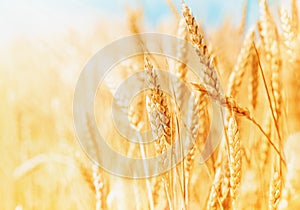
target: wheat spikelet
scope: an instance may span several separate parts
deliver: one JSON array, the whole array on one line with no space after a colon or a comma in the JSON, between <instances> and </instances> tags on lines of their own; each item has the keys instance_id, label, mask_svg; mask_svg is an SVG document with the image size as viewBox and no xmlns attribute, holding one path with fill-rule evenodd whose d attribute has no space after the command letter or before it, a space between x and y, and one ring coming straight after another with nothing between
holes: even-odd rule
<instances>
[{"instance_id":1,"label":"wheat spikelet","mask_svg":"<svg viewBox=\"0 0 300 210\"><path fill-rule=\"evenodd\" d=\"M92 121L90 116L87 113L86 116L86 120L87 132L88 146L90 153L91 156L95 158L95 157L100 159L100 153L98 148L96 135L95 130L95 126Z\"/></svg>"},{"instance_id":2,"label":"wheat spikelet","mask_svg":"<svg viewBox=\"0 0 300 210\"><path fill-rule=\"evenodd\" d=\"M281 67L281 61L278 55L279 52L277 51L279 50L277 42L274 42L273 49L275 55L274 56L272 60L271 58L271 71L272 69L271 76L271 83L272 91L274 99L275 116L278 124L279 124L279 120L282 114L282 106L283 100L282 102L281 87L281 83L280 79L281 75L280 73Z\"/></svg>"},{"instance_id":3,"label":"wheat spikelet","mask_svg":"<svg viewBox=\"0 0 300 210\"><path fill-rule=\"evenodd\" d=\"M297 46L298 42L298 29L295 28L294 24L296 21L298 25L298 20L297 21L293 19L293 11L297 5L293 5L292 12L292 17L289 16L286 10L282 10L280 14L281 25L282 31L281 37L283 44L282 58L283 62L283 76L287 76L287 81L284 82L289 83L291 88L286 88L287 96L287 101L289 105L289 119L288 123L291 130L299 130L294 127L298 127L295 122L294 118L299 115L298 102L294 99L299 97L299 91L294 90L299 89L300 85L299 78L299 73L297 70L299 67L299 60L297 56L298 54ZM293 0L293 4L297 4ZM298 19L298 15L297 18Z\"/></svg>"},{"instance_id":4,"label":"wheat spikelet","mask_svg":"<svg viewBox=\"0 0 300 210\"><path fill-rule=\"evenodd\" d=\"M259 0L260 12L261 19L258 24L260 33L260 37L262 38L262 43L263 41L265 53L267 53L266 57L268 57L270 52L271 47L276 31L276 27L273 19L270 13L266 0ZM271 58L266 58L269 59Z\"/></svg>"},{"instance_id":5,"label":"wheat spikelet","mask_svg":"<svg viewBox=\"0 0 300 210\"><path fill-rule=\"evenodd\" d=\"M177 58L180 62L176 61L175 65L171 69L171 70L177 77L180 81L181 82L174 81L172 84L174 88L174 91L177 103L180 108L183 109L184 101L184 97L185 93L184 89L186 78L187 70L188 70L186 65L187 57L186 47L187 43L186 38L187 40L187 31L185 21L183 18L180 18L177 34L178 39L177 50Z\"/></svg>"},{"instance_id":6,"label":"wheat spikelet","mask_svg":"<svg viewBox=\"0 0 300 210\"><path fill-rule=\"evenodd\" d=\"M232 200L232 205L234 209L237 209L237 201L239 193L239 188L241 180L241 166L242 162L241 149L239 137L239 132L237 126L237 124L233 115L231 115L227 121L227 132L229 147L229 156L230 176L230 192Z\"/></svg>"},{"instance_id":7,"label":"wheat spikelet","mask_svg":"<svg viewBox=\"0 0 300 210\"><path fill-rule=\"evenodd\" d=\"M156 154L161 155L166 151L167 147L167 143L171 144L171 117L164 93L160 89L157 79L157 75L154 70L153 66L150 61L146 56L145 58L145 69L147 77L146 78L147 83L150 90L150 94L147 94L146 99L147 113L148 111L149 118L154 136L157 140L155 142ZM158 196L161 189L161 181L163 184L168 201L168 205L171 206L170 192L168 174L166 174L156 180L154 186L154 190L158 190L156 192L152 192L153 194L153 200L154 204L157 204L160 197ZM160 164L164 164L166 160L162 159Z\"/></svg>"},{"instance_id":8,"label":"wheat spikelet","mask_svg":"<svg viewBox=\"0 0 300 210\"><path fill-rule=\"evenodd\" d=\"M130 124L138 131L142 131L141 130L144 125L142 112L143 107L145 107L145 102L144 97L139 97L137 103L136 102L135 106L129 106L128 112L128 116Z\"/></svg>"},{"instance_id":9,"label":"wheat spikelet","mask_svg":"<svg viewBox=\"0 0 300 210\"><path fill-rule=\"evenodd\" d=\"M175 69L176 73L177 76L181 79L185 79L187 71L186 63L185 63L187 60L186 43L187 45L187 31L185 22L184 18L181 18L179 24L177 33L177 37L181 39L178 41L177 50L177 58L183 61L179 63Z\"/></svg>"},{"instance_id":10,"label":"wheat spikelet","mask_svg":"<svg viewBox=\"0 0 300 210\"><path fill-rule=\"evenodd\" d=\"M105 196L103 192L104 185L102 175L101 175L99 167L95 164L93 164L92 169L92 179L93 181L89 183L93 183L95 193L96 203L96 210L99 210L104 208L104 202ZM95 133L95 129L89 116L90 115L86 115L87 125L90 142L90 147L94 148L89 150L93 152L93 156L91 157L97 157L100 155L98 149L97 150L98 147Z\"/></svg>"},{"instance_id":11,"label":"wheat spikelet","mask_svg":"<svg viewBox=\"0 0 300 210\"><path fill-rule=\"evenodd\" d=\"M184 161L185 161L185 172L186 186L187 199L188 197L189 184L190 174L194 160L195 155L197 148L199 149L205 141L208 133L209 127L209 119L207 107L208 105L208 99L204 93L200 92L200 94L196 94L196 96L192 95L191 96L190 103L191 101L190 108L191 106L190 111L191 109L189 116L191 116L190 129L190 134L192 146L192 148L187 155ZM187 205L187 200L186 203Z\"/></svg>"},{"instance_id":12,"label":"wheat spikelet","mask_svg":"<svg viewBox=\"0 0 300 210\"><path fill-rule=\"evenodd\" d=\"M237 92L241 85L242 81L243 78L246 71L249 66L250 59L251 55L252 43L254 39L254 30L251 30L245 39L243 46L238 57L237 63L235 66L233 71L230 76L227 95L234 97L236 97Z\"/></svg>"},{"instance_id":13,"label":"wheat spikelet","mask_svg":"<svg viewBox=\"0 0 300 210\"><path fill-rule=\"evenodd\" d=\"M195 19L192 14L190 9L183 1L182 6L182 12L186 22L189 33L190 38L195 48L197 54L200 60L200 63L204 65L203 69L204 77L204 83L210 90L211 94L217 97L221 97L220 85L218 80L217 78L217 74L213 59L210 54L209 54L207 45L205 43L204 38L200 31L198 24L197 24Z\"/></svg>"},{"instance_id":14,"label":"wheat spikelet","mask_svg":"<svg viewBox=\"0 0 300 210\"><path fill-rule=\"evenodd\" d=\"M83 160L82 162L82 157L78 154L76 154L75 157L76 163L77 163L81 173L85 180L88 184L91 190L92 188L95 193L95 190L93 180L92 171L84 162Z\"/></svg>"},{"instance_id":15,"label":"wheat spikelet","mask_svg":"<svg viewBox=\"0 0 300 210\"><path fill-rule=\"evenodd\" d=\"M209 210L217 210L219 205L219 201L221 193L221 179L222 181L221 167L217 168L213 183L212 184L212 185L209 196L206 209Z\"/></svg>"},{"instance_id":16,"label":"wheat spikelet","mask_svg":"<svg viewBox=\"0 0 300 210\"><path fill-rule=\"evenodd\" d=\"M286 48L285 53L287 56L288 60L291 64L295 60L294 55L295 41L297 37L296 36L296 32L293 27L293 23L286 10L282 10L280 13L281 26L283 31L283 41L285 48Z\"/></svg>"},{"instance_id":17,"label":"wheat spikelet","mask_svg":"<svg viewBox=\"0 0 300 210\"><path fill-rule=\"evenodd\" d=\"M221 191L221 197L222 205L224 209L229 209L232 207L232 203L231 201L232 199L230 193L231 188L230 185L230 170L229 165L228 158L225 159L227 159L223 165L222 170L223 178L222 176Z\"/></svg>"},{"instance_id":18,"label":"wheat spikelet","mask_svg":"<svg viewBox=\"0 0 300 210\"><path fill-rule=\"evenodd\" d=\"M225 151L227 147L224 145L222 145L222 151L219 152L218 156L216 173L215 174L213 183L211 187L208 199L206 208L209 209L219 209L221 208L230 209L231 205L230 188L230 173L229 162L227 156L227 152Z\"/></svg>"},{"instance_id":19,"label":"wheat spikelet","mask_svg":"<svg viewBox=\"0 0 300 210\"><path fill-rule=\"evenodd\" d=\"M96 202L96 210L99 210L104 209L103 190L104 185L103 180L103 178L99 168L96 164L93 164L92 171L93 169L93 182L95 190Z\"/></svg>"},{"instance_id":20,"label":"wheat spikelet","mask_svg":"<svg viewBox=\"0 0 300 210\"><path fill-rule=\"evenodd\" d=\"M147 83L150 89L151 93L146 96L146 102L147 110L149 114L149 118L151 125L151 127L157 140L157 153L162 154L166 149L166 143L171 143L171 117L165 95L160 88L159 84L157 82L157 75L154 70L152 65L147 57L145 59L145 69L147 76Z\"/></svg>"},{"instance_id":21,"label":"wheat spikelet","mask_svg":"<svg viewBox=\"0 0 300 210\"><path fill-rule=\"evenodd\" d=\"M263 47L265 44L265 37L263 29L263 25L261 20L258 20L256 26L257 24L257 28L260 40L259 41L261 42L259 46L261 51L265 50L264 49Z\"/></svg>"},{"instance_id":22,"label":"wheat spikelet","mask_svg":"<svg viewBox=\"0 0 300 210\"><path fill-rule=\"evenodd\" d=\"M282 186L281 174L277 171L275 170L273 174L272 173L272 178L270 186L269 204L269 208L270 210L274 210L278 209L278 205L280 201L281 196Z\"/></svg>"},{"instance_id":23,"label":"wheat spikelet","mask_svg":"<svg viewBox=\"0 0 300 210\"><path fill-rule=\"evenodd\" d=\"M272 105L274 110L274 114L276 119L276 123L279 124L279 119L282 114L282 107L281 84L280 80L281 72L281 65L280 52L278 40L278 34L276 26L267 6L266 0L260 0L260 8L262 21L261 24L261 30L264 46L265 58L266 56L267 69L271 71L271 85L273 100Z\"/></svg>"},{"instance_id":24,"label":"wheat spikelet","mask_svg":"<svg viewBox=\"0 0 300 210\"><path fill-rule=\"evenodd\" d=\"M265 138L262 138L260 142L258 142L260 146L259 155L259 164L261 169L264 169L265 165L266 166L269 159L270 151L270 147ZM271 122L271 118L272 117L268 116L265 121L265 130L267 135L271 138L272 129Z\"/></svg>"},{"instance_id":25,"label":"wheat spikelet","mask_svg":"<svg viewBox=\"0 0 300 210\"><path fill-rule=\"evenodd\" d=\"M251 73L249 79L250 80L248 88L249 92L249 96L248 97L251 104L252 111L253 110L255 110L257 105L258 94L259 80L259 76L258 61L257 57L253 48L252 47L251 54L251 70L250 68Z\"/></svg>"},{"instance_id":26,"label":"wheat spikelet","mask_svg":"<svg viewBox=\"0 0 300 210\"><path fill-rule=\"evenodd\" d=\"M195 18L194 17L192 14L191 10L183 1L182 6L182 12L183 16L185 19L186 23L189 33L189 35L194 46L199 50L202 55L208 58L210 57L208 53L208 49L204 41L204 37L203 36L200 32L200 30Z\"/></svg>"},{"instance_id":27,"label":"wheat spikelet","mask_svg":"<svg viewBox=\"0 0 300 210\"><path fill-rule=\"evenodd\" d=\"M160 199L162 195L161 194L162 182L158 180L156 180L154 184L152 192L153 200L155 206L158 206Z\"/></svg>"},{"instance_id":28,"label":"wheat spikelet","mask_svg":"<svg viewBox=\"0 0 300 210\"><path fill-rule=\"evenodd\" d=\"M198 146L200 149L200 144L203 143L206 137L209 124L208 113L208 104L209 102L207 97L205 93L203 92L198 93L200 94L196 93L191 95L189 107L189 112L190 120L189 124L190 134L191 139L194 146ZM198 141L203 140L203 142Z\"/></svg>"},{"instance_id":29,"label":"wheat spikelet","mask_svg":"<svg viewBox=\"0 0 300 210\"><path fill-rule=\"evenodd\" d=\"M196 149L196 145L195 147L194 145L187 155L184 160L184 174L185 184L184 188L185 192L184 197L185 195L185 205L188 206L189 198L189 194L190 178L190 174L193 164L195 156Z\"/></svg>"}]
</instances>

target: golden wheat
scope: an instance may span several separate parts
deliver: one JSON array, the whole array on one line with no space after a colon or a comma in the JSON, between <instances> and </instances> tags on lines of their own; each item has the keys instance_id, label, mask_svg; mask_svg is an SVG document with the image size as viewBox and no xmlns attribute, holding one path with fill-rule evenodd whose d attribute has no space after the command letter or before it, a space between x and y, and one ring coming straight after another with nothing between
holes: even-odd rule
<instances>
[{"instance_id":1,"label":"golden wheat","mask_svg":"<svg viewBox=\"0 0 300 210\"><path fill-rule=\"evenodd\" d=\"M267 0L259 0L260 14L257 24L252 28L247 25L251 10L245 1L239 25L233 25L228 21L214 30L205 30L205 39L202 27L206 25L197 21L190 7L183 1L179 12L172 0L166 0L173 14L167 25L158 26L159 31L169 32L179 38L176 47L176 61L153 54L137 55L112 68L118 72L107 78L95 96L95 117L85 112L82 119L85 126L83 130L89 156L96 160L102 158L96 136L99 130L111 148L125 155L145 159L154 157L159 158L157 166L162 167L173 163L178 151L187 153L181 162L163 174L142 180L117 177L109 173L90 160L81 150L74 134L71 106L76 79L87 59L106 43L124 34L136 35L136 40L140 45L142 32L147 32L149 26L144 23L142 9L127 9L127 20L119 22L110 17L103 21L90 33L80 34L73 30L56 42L53 38L41 41L19 37L12 45L8 44L0 48L0 75L2 79L0 83L0 152L1 156L0 171L0 209L152 209L299 209L300 182L299 149L298 144L300 124L299 115L300 59L296 56L300 53L298 4L296 0L291 0L290 10L279 7L279 16L274 15L274 8L268 5ZM127 106L122 98L116 98L116 102L127 116L131 127L135 129L138 137L145 131L151 131L154 141L148 144L127 143L130 139L122 138L109 118L111 101L121 82L143 67L146 77L142 79L148 89L140 94ZM209 143L218 141L217 129L224 131L219 144L206 164L200 164L202 149ZM200 81L195 80L194 70L189 67L188 42L192 44L201 68L195 70L203 76ZM213 104L221 111L223 122L220 127L216 127ZM166 80L155 68L161 68L173 74L175 79ZM164 81L174 91L169 94L161 90ZM189 135L181 138L181 125L187 130ZM112 30L107 30L112 24L119 25ZM60 46L64 54L51 46ZM87 82L87 89L93 82L93 78ZM227 87L226 94L222 92L222 86ZM187 117L187 123L181 121L181 117ZM83 99L88 92L82 91ZM145 164L143 170L150 166Z\"/></svg>"}]
</instances>

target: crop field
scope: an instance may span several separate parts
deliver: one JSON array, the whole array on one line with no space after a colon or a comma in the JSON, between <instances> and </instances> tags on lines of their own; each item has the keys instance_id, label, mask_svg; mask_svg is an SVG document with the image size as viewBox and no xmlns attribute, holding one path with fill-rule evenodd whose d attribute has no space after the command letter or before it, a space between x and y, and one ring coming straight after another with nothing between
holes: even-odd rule
<instances>
[{"instance_id":1,"label":"crop field","mask_svg":"<svg viewBox=\"0 0 300 210\"><path fill-rule=\"evenodd\" d=\"M171 0L167 0L171 17L153 28L143 20L144 11L140 8L125 8L124 17L106 16L95 22L86 30L66 28L58 34L45 34L43 38L26 35L13 36L9 42L0 42L0 210L52 210L151 209L208 209L289 209L293 210L300 209L300 104L300 29L298 5L296 0L290 0L288 10L281 6L272 9L266 0L259 0L259 14L257 21L249 26L246 22L249 11L246 3L236 25L226 19L217 27L209 30L196 15L189 1L181 2L179 8ZM97 74L105 68L106 60L95 60L95 54L125 37L134 37L136 42L133 46L141 47L143 53L128 57L113 65L101 83ZM175 58L152 52L151 40L145 38L150 31L176 41L173 50ZM76 103L83 107L90 96L94 98L93 110L83 112L77 117ZM123 159L115 158L99 146L99 132L111 150L122 155ZM144 161L139 169L125 160L146 160L151 157L160 157L156 166ZM85 89L77 91L84 69L90 69L94 74L82 79ZM148 132L153 140L145 144L134 142ZM142 85L146 89L135 94L131 100L123 98L134 90L141 90ZM165 43L154 42L162 52L167 52ZM121 131L116 128L127 124L128 128ZM155 174L146 174L152 169L159 172ZM116 50L106 57L117 55ZM183 157L177 162L178 155ZM108 163L104 167L101 161Z\"/></svg>"}]
</instances>

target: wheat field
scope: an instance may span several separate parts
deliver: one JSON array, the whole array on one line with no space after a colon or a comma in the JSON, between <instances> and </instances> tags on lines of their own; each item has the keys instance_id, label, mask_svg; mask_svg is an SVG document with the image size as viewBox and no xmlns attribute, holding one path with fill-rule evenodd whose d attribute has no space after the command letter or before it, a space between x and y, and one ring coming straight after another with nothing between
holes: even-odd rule
<instances>
[{"instance_id":1,"label":"wheat field","mask_svg":"<svg viewBox=\"0 0 300 210\"><path fill-rule=\"evenodd\" d=\"M121 37L147 32L147 26L141 18L143 14L142 9L127 9L125 19L107 18L97 23L86 33L70 29L59 37L49 35L46 39L40 40L27 36L21 36L0 48L0 160L0 210L59 209L194 209L300 209L300 107L297 102L300 98L300 36L299 13L296 0L290 0L290 11L279 7L277 11L271 10L266 0L259 0L259 17L255 24L246 27L247 9L245 5L239 25L234 25L227 21L214 30L207 30L195 16L188 2L183 2L179 11L171 1L167 1L172 12L170 23L165 23L156 28L156 33L163 33L178 37L177 57L189 61L186 43L190 43L202 66L203 80L199 81L186 64L150 52L132 57L116 65L98 89L95 99L95 116L86 113L83 119L84 141L96 143L95 130L100 130L111 148L128 157L142 158L162 155L178 141L182 148L187 138L180 138L180 106L189 111L187 130L194 141L183 160L165 173L152 177L140 179L125 178L114 175L90 160L82 149L77 137L73 120L73 100L76 84L82 70L90 58L104 46ZM115 129L110 110L113 97L124 79L136 72L145 72L146 77L141 80L149 88L138 95L124 111L132 127L139 133L150 130L155 140L145 147L125 141ZM205 162L201 163L201 153L207 140L214 141L217 137L213 125L213 101L224 113L220 129L225 133L213 153ZM170 82L174 91L172 95L162 92L160 81L166 81L153 69L161 69L174 75L187 86L192 93L192 97L186 98L182 83ZM87 86L95 82L92 76L87 82ZM92 116L96 118L96 124L91 123ZM117 99L117 104L122 105L122 99ZM112 23L119 25L111 30ZM87 92L82 92L83 101ZM165 162L172 161L166 158Z\"/></svg>"}]
</instances>

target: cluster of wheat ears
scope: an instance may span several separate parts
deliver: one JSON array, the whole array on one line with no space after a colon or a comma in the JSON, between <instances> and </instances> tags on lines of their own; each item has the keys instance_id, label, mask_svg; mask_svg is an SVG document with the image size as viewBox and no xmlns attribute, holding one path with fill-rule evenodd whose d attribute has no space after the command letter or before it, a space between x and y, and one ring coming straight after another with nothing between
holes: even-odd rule
<instances>
[{"instance_id":1,"label":"cluster of wheat ears","mask_svg":"<svg viewBox=\"0 0 300 210\"><path fill-rule=\"evenodd\" d=\"M61 77L57 71L52 71L64 58L58 56L54 59L45 59L43 64L52 70L51 75L39 73L35 76L54 83L41 92L25 93L21 87L13 86L13 79L6 82L0 95L9 100L1 105L0 119L12 119L7 121L1 120L1 150L3 160L0 166L2 209L175 209L298 209L300 205L300 169L297 159L300 151L297 147L300 136L300 107L297 102L300 98L300 61L297 55L300 53L299 24L298 12L296 0L291 1L291 12L284 10L278 10L278 18L274 18L265 0L260 0L260 17L255 27L246 31L246 6L239 27L233 28L227 23L209 38L204 36L203 30L184 1L180 12L168 1L170 7L174 15L175 25L174 33L179 39L177 49L178 60L188 61L186 46L187 42L192 44L202 67L203 83L199 82L189 67L183 62L172 61L167 58L149 53L137 56L117 65L115 73L107 77L94 103L100 107L95 117L99 126L93 125L89 113L86 114L86 141L91 141L91 149L96 148L95 129L100 129L110 145L124 155L131 157L148 157L161 155L174 145L176 139L182 147L187 143L185 138L178 138L179 127L186 126L190 138L194 140L183 160L164 174L144 179L133 179L114 176L88 159L75 140L71 117L70 104L74 82L56 82ZM113 123L109 121L112 96L118 87L117 83L140 69L144 69L146 77L141 79L148 85L148 90L139 94L125 110L132 127L140 132L150 129L157 140L146 146L125 142L113 128ZM160 78L154 69L164 69L177 76L183 83L172 82L173 96L161 90ZM218 137L213 129L221 129L224 134L211 156L204 163L200 163L202 152L206 142ZM136 34L143 32L139 19L141 11L128 11L129 33ZM214 128L212 122L212 101L224 111L222 128ZM36 58L31 57L29 61L18 58L19 67L30 69L42 67L33 67ZM179 120L181 110L177 107L188 110L188 124L183 126ZM184 84L192 93L191 97L186 99ZM18 89L21 96L14 95L13 89ZM67 56L74 56L75 51L70 50ZM116 102L122 107L122 99ZM39 89L42 85L35 87L33 82L32 87ZM13 64L0 64L6 67ZM25 99L31 96L30 103ZM51 104L41 105L42 101Z\"/></svg>"}]
</instances>

